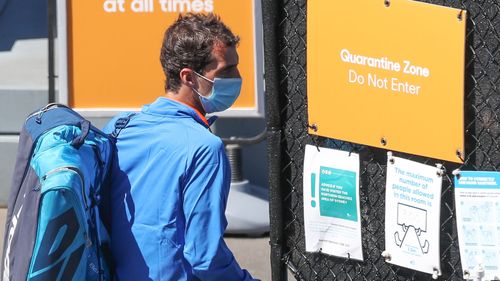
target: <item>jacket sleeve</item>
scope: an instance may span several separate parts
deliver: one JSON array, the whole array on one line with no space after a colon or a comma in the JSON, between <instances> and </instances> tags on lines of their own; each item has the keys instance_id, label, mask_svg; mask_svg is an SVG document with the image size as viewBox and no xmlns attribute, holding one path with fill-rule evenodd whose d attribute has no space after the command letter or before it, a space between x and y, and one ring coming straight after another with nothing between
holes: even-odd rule
<instances>
[{"instance_id":1,"label":"jacket sleeve","mask_svg":"<svg viewBox=\"0 0 500 281\"><path fill-rule=\"evenodd\" d=\"M185 234L184 256L191 265L193 274L201 280L208 281L231 281L254 280L248 272L240 268L232 253L223 240L223 236L227 223L225 216L225 211L230 183L230 168L222 143L213 148L206 148L198 153L189 169L184 182L183 203L183 209L186 221Z\"/></svg>"}]
</instances>

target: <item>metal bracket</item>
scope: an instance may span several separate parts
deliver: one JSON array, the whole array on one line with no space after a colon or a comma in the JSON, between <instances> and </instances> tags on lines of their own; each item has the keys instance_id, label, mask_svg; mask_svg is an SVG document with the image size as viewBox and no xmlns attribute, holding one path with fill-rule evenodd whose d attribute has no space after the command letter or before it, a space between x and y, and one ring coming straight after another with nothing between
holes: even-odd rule
<instances>
[{"instance_id":1,"label":"metal bracket","mask_svg":"<svg viewBox=\"0 0 500 281\"><path fill-rule=\"evenodd\" d=\"M257 144L263 141L267 138L268 135L267 126L262 132L257 135L253 137L245 138L239 138L235 137L225 138L221 138L223 142L227 145L227 144L231 144L250 145Z\"/></svg>"}]
</instances>

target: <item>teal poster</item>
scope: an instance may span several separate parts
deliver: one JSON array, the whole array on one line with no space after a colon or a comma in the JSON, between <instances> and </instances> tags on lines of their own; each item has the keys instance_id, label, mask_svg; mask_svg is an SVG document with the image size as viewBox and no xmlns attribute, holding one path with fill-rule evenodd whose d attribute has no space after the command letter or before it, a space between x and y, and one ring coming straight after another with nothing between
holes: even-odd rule
<instances>
[{"instance_id":1,"label":"teal poster","mask_svg":"<svg viewBox=\"0 0 500 281\"><path fill-rule=\"evenodd\" d=\"M335 256L359 260L363 260L361 237L359 194L359 154L307 145L305 151L303 180L305 236L306 240L306 252L319 252Z\"/></svg>"}]
</instances>

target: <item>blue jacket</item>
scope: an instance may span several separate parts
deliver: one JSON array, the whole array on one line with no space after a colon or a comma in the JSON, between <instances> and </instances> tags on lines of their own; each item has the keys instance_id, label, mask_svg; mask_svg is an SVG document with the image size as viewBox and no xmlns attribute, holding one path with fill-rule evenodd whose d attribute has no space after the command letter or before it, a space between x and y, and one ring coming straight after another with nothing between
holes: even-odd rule
<instances>
[{"instance_id":1,"label":"blue jacket","mask_svg":"<svg viewBox=\"0 0 500 281\"><path fill-rule=\"evenodd\" d=\"M126 129L120 132L117 142L117 153L112 172L111 211L111 237L112 251L116 264L117 280L167 280L171 281L198 280L230 281L235 280L254 280L246 270L242 270L223 240L223 235L227 222L224 214L229 191L231 172L222 141L208 130L208 122L190 107L161 96L153 104L144 106L141 112L133 117ZM108 133L113 131L116 118L103 129Z\"/></svg>"}]
</instances>

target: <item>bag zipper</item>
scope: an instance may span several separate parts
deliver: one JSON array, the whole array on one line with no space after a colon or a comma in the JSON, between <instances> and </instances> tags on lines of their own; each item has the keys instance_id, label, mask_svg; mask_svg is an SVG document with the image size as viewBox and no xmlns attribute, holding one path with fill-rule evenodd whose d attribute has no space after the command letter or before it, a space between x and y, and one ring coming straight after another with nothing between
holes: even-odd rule
<instances>
[{"instance_id":1,"label":"bag zipper","mask_svg":"<svg viewBox=\"0 0 500 281\"><path fill-rule=\"evenodd\" d=\"M52 127L43 132L36 137L32 142L33 146L32 144L29 155L31 156L29 160L26 164L20 184L19 189L20 189L25 179L30 166L30 163L32 159L33 153L36 147L36 145L40 137L41 136L47 132L54 128L55 127ZM55 109L60 107L58 106L54 106L53 107L49 107L49 108L45 107L32 113L25 119L23 128L26 125L29 119L37 115L42 114L50 110ZM17 194L14 202L17 202L19 197L19 191Z\"/></svg>"},{"instance_id":2,"label":"bag zipper","mask_svg":"<svg viewBox=\"0 0 500 281\"><path fill-rule=\"evenodd\" d=\"M81 184L81 190L84 204L85 210L88 210L87 198L86 197L85 191L84 178L81 172L78 168L70 166L62 166L64 167L59 167L49 171L41 178L43 182L44 181L48 178L47 177L53 174L64 171L68 171L77 174L80 180Z\"/></svg>"}]
</instances>

